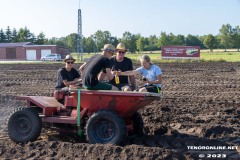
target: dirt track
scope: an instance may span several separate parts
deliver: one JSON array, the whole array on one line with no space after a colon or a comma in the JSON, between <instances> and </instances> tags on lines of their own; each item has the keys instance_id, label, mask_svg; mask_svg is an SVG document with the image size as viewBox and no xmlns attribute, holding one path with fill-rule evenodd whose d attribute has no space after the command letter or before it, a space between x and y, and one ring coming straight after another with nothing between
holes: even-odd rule
<instances>
[{"instance_id":1,"label":"dirt track","mask_svg":"<svg viewBox=\"0 0 240 160\"><path fill-rule=\"evenodd\" d=\"M26 144L16 144L9 139L4 129L6 126L5 121L14 108L24 105L23 103L15 100L14 96L19 95L48 95L53 91L56 78L56 71L64 64L0 64L1 69L0 74L0 102L1 106L0 111L0 159L72 159L200 159L204 159L210 156L214 159L240 159L240 148L229 150L214 149L193 150L186 146L201 146L205 147L212 146L227 146L240 147L240 85L240 63L166 63L164 64L159 64L163 72L163 98L159 101L155 101L140 111L144 121L146 136L128 138L123 146L103 145L93 145L81 140L71 135L60 135L55 132L45 129L42 130L42 134L37 141Z\"/></svg>"}]
</instances>

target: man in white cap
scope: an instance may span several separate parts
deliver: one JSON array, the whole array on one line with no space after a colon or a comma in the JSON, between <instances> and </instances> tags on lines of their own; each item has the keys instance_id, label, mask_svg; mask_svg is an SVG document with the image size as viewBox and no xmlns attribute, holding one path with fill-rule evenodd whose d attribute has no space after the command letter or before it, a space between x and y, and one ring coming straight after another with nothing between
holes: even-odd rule
<instances>
[{"instance_id":1,"label":"man in white cap","mask_svg":"<svg viewBox=\"0 0 240 160\"><path fill-rule=\"evenodd\" d=\"M68 86L73 85L81 81L79 72L74 68L73 69L75 60L71 55L67 55L63 61L65 62L65 67L62 68L58 70L57 77L57 82L55 87L56 89L60 89L66 87L70 87Z\"/></svg>"},{"instance_id":2,"label":"man in white cap","mask_svg":"<svg viewBox=\"0 0 240 160\"><path fill-rule=\"evenodd\" d=\"M126 55L127 49L126 49L124 44L123 43L119 43L116 48L116 56L110 58L110 67L112 71L123 71L121 72L129 71L133 70L133 67L132 60L124 56ZM136 83L135 76L133 75L129 76L119 76L119 84L116 84L115 78L109 81L110 84L115 86L119 88L119 90L126 91L131 91L135 89L136 87ZM100 73L99 78L99 80L103 80L106 74L106 71L104 70ZM128 78L129 78L131 85L129 85Z\"/></svg>"},{"instance_id":3,"label":"man in white cap","mask_svg":"<svg viewBox=\"0 0 240 160\"><path fill-rule=\"evenodd\" d=\"M112 80L114 76L111 72L110 67L110 63L109 59L111 58L115 51L115 47L114 46L110 44L106 44L102 50L102 53L93 56L79 68L79 69L81 73L83 86L85 89L94 90L118 90L118 88L107 83L100 82L98 79L98 75L104 68L106 71L106 75L107 73L108 80Z\"/></svg>"}]
</instances>

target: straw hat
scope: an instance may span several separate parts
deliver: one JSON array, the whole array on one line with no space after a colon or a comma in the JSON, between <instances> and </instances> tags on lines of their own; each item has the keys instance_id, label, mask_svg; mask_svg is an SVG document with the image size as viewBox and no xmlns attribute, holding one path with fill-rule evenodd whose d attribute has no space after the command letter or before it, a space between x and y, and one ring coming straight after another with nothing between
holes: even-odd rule
<instances>
[{"instance_id":1,"label":"straw hat","mask_svg":"<svg viewBox=\"0 0 240 160\"><path fill-rule=\"evenodd\" d=\"M114 53L115 51L115 47L111 44L106 44L105 43L104 48L101 49L101 50L110 52Z\"/></svg>"},{"instance_id":2,"label":"straw hat","mask_svg":"<svg viewBox=\"0 0 240 160\"><path fill-rule=\"evenodd\" d=\"M75 59L70 55L66 55L65 59L62 61L66 62L68 60L73 60L74 63L76 60L77 59Z\"/></svg>"},{"instance_id":3,"label":"straw hat","mask_svg":"<svg viewBox=\"0 0 240 160\"><path fill-rule=\"evenodd\" d=\"M127 51L127 49L126 49L124 44L123 43L119 43L116 48L116 50L122 50Z\"/></svg>"}]
</instances>

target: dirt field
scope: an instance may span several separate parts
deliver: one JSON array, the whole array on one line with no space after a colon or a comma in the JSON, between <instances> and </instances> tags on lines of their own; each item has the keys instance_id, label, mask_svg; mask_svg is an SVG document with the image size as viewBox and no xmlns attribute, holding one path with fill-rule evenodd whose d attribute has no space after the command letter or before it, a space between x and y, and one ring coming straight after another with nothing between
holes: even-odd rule
<instances>
[{"instance_id":1,"label":"dirt field","mask_svg":"<svg viewBox=\"0 0 240 160\"><path fill-rule=\"evenodd\" d=\"M72 135L61 135L48 129L43 128L42 133L37 141L25 144L16 144L8 138L6 129L5 131L7 116L16 108L25 104L15 100L14 96L19 95L49 95L54 89L57 70L64 64L42 64L0 64L0 125L0 159L47 159L51 160L66 159L127 159L177 159L240 159L240 139L240 63L171 63L159 64L163 72L163 98L159 101L155 101L140 111L145 125L144 129L147 134L143 137L134 137L126 139L125 144L121 146L105 145L95 145L89 144ZM222 148L229 146L233 148L227 149ZM191 148L191 145L198 148Z\"/></svg>"}]
</instances>

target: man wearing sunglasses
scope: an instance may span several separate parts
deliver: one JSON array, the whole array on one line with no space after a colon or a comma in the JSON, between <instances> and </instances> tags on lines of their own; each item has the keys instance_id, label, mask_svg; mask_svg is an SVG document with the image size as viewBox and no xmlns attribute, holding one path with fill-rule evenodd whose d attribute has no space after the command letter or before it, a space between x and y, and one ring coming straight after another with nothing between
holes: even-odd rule
<instances>
[{"instance_id":1,"label":"man wearing sunglasses","mask_svg":"<svg viewBox=\"0 0 240 160\"><path fill-rule=\"evenodd\" d=\"M126 55L127 49L126 49L124 44L123 43L119 43L116 48L116 56L110 58L110 67L112 71L123 71L121 72L129 71L133 70L133 67L132 60L124 56ZM128 78L127 76L119 76L119 84L116 84L115 78L109 81L110 84L115 86L119 88L119 90L126 91L131 91L135 89L136 87L136 82L134 74L133 76L129 76L129 78L131 85L129 85ZM106 74L106 72L104 69L99 75L99 80L103 80Z\"/></svg>"},{"instance_id":2,"label":"man wearing sunglasses","mask_svg":"<svg viewBox=\"0 0 240 160\"><path fill-rule=\"evenodd\" d=\"M80 70L82 77L83 86L85 89L94 90L118 90L118 88L107 83L100 82L98 79L98 75L103 69L106 70L106 75L107 73L108 80L112 80L114 76L111 72L110 68L110 64L109 60L113 55L115 51L115 47L114 46L110 44L106 44L102 50L102 53L93 56L78 69Z\"/></svg>"},{"instance_id":3,"label":"man wearing sunglasses","mask_svg":"<svg viewBox=\"0 0 240 160\"><path fill-rule=\"evenodd\" d=\"M76 61L71 55L67 55L63 61L65 62L65 67L62 68L58 70L57 77L56 89L60 89L66 87L70 87L68 86L73 85L81 81L79 72L74 68L73 69L75 60Z\"/></svg>"}]
</instances>

